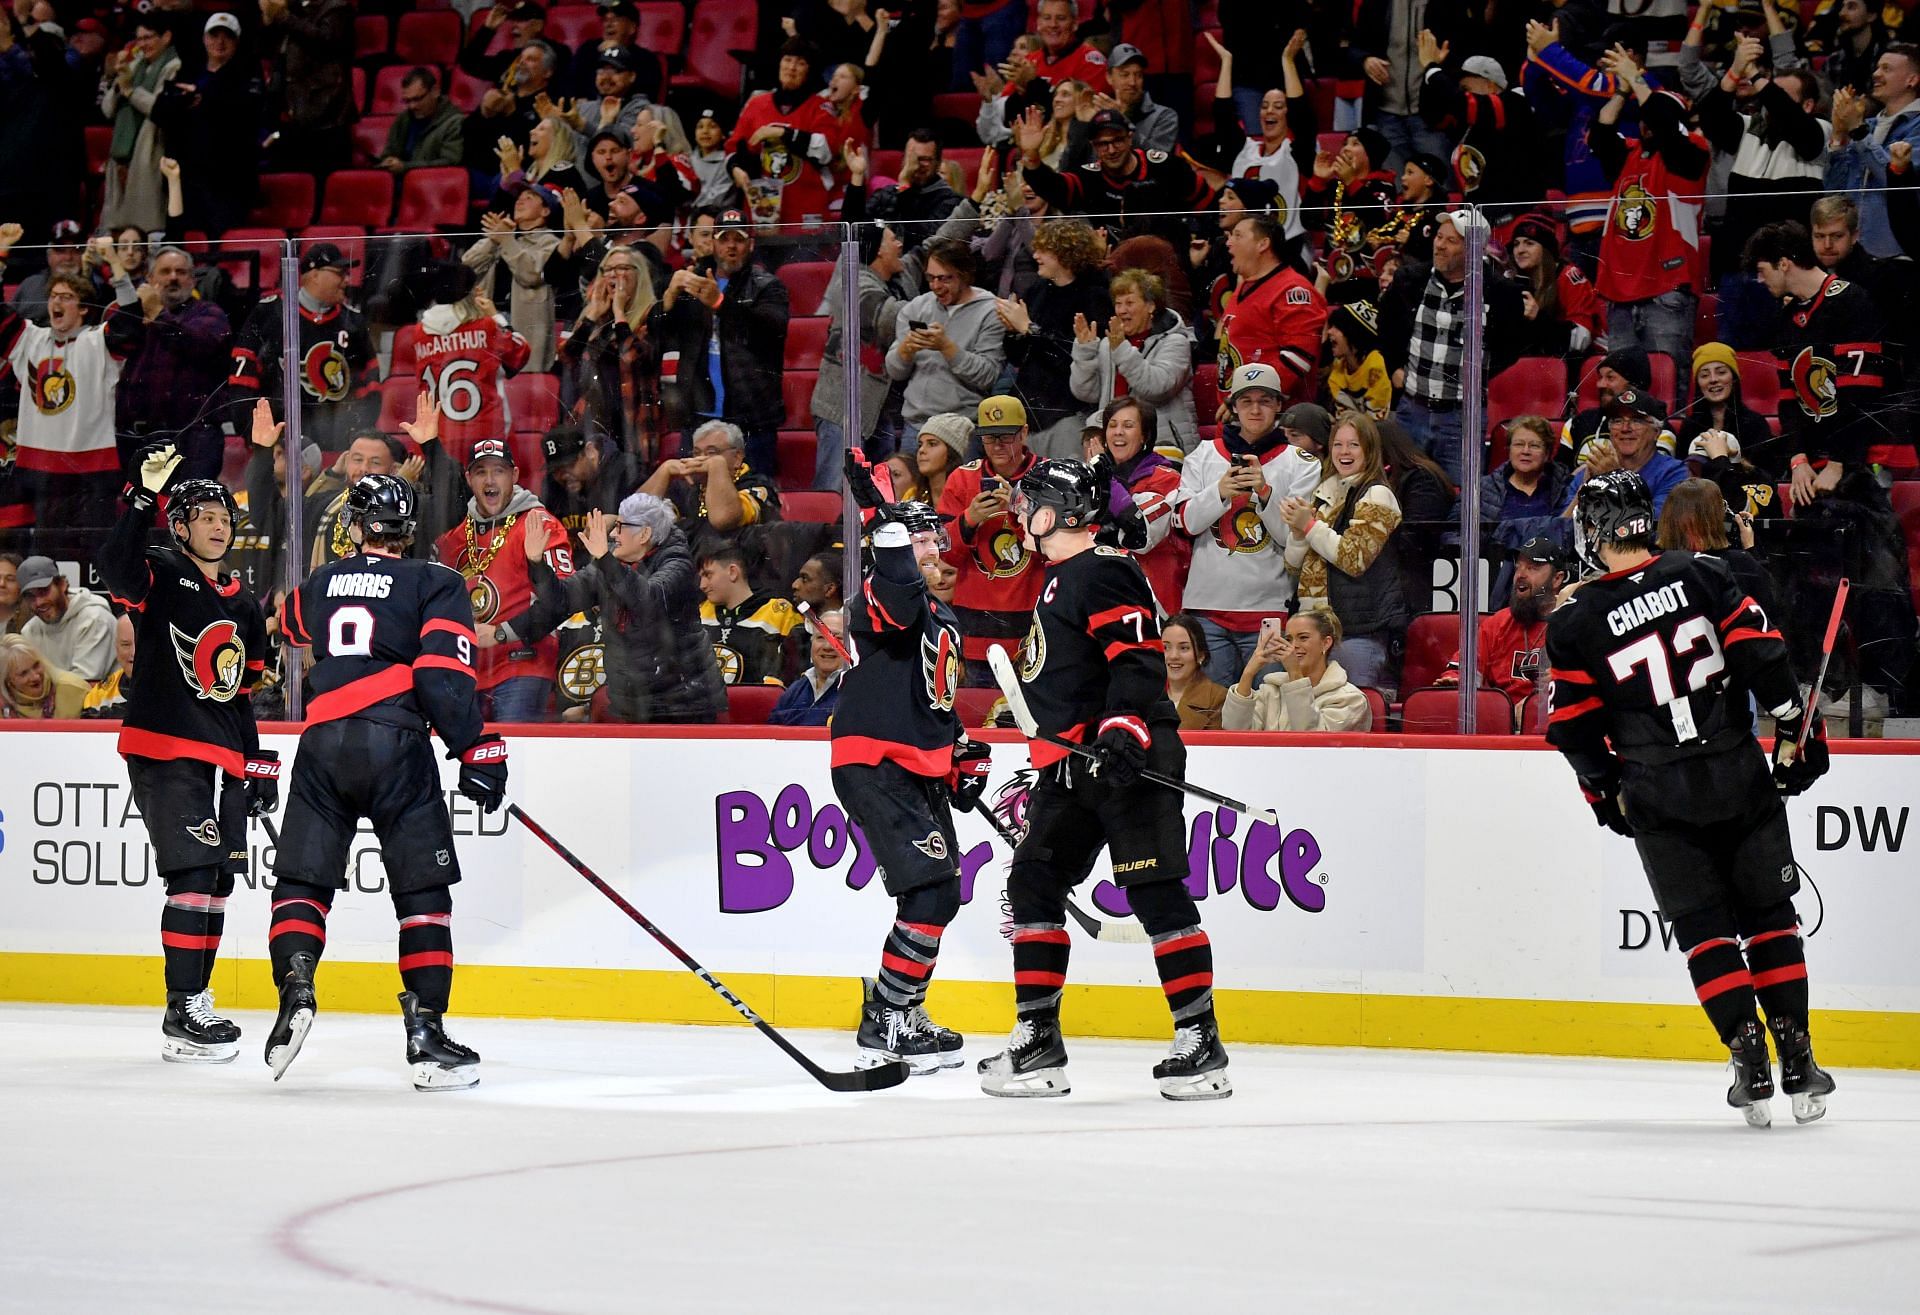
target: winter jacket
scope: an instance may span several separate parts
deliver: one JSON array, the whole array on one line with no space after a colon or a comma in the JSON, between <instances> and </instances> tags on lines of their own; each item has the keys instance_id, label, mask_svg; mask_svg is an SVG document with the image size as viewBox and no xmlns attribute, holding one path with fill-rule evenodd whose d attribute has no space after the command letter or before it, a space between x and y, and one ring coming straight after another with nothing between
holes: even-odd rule
<instances>
[{"instance_id":1,"label":"winter jacket","mask_svg":"<svg viewBox=\"0 0 1920 1315\"><path fill-rule=\"evenodd\" d=\"M1251 697L1240 695L1237 684L1227 688L1222 715L1222 729L1236 731L1285 731L1364 732L1372 729L1370 704L1362 691L1351 683L1339 662L1328 661L1318 684L1280 672L1270 673L1259 682Z\"/></svg>"},{"instance_id":2,"label":"winter jacket","mask_svg":"<svg viewBox=\"0 0 1920 1315\"><path fill-rule=\"evenodd\" d=\"M559 244L560 235L548 228L511 232L504 242L497 243L489 236L475 241L463 255L463 263L475 270L479 288L491 288L498 264L504 262L513 279L507 316L513 329L526 338L532 351L524 370L543 373L551 368L555 353L555 326L554 291L544 278L547 261Z\"/></svg>"},{"instance_id":3,"label":"winter jacket","mask_svg":"<svg viewBox=\"0 0 1920 1315\"><path fill-rule=\"evenodd\" d=\"M785 417L782 370L790 311L790 296L786 285L763 267L750 263L729 280L719 307L713 311L692 294L678 297L670 309L662 301L650 313L650 329L663 354L680 352L676 381L661 384L668 429L692 427L701 417L715 414L716 401L708 370L709 343L717 334L725 392L724 418L750 433L778 430Z\"/></svg>"},{"instance_id":4,"label":"winter jacket","mask_svg":"<svg viewBox=\"0 0 1920 1315\"><path fill-rule=\"evenodd\" d=\"M1483 476L1480 483L1479 512L1482 524L1497 524L1496 540L1504 546L1516 549L1529 538L1550 533L1557 539L1558 508L1563 504L1566 486L1571 481L1572 471L1556 461L1549 461L1542 471L1533 497L1524 495L1509 483L1513 468L1509 461Z\"/></svg>"},{"instance_id":5,"label":"winter jacket","mask_svg":"<svg viewBox=\"0 0 1920 1315\"><path fill-rule=\"evenodd\" d=\"M131 224L149 232L165 228L166 206L165 186L160 171L160 162L165 153L160 125L151 117L161 92L180 77L181 58L170 48L152 77L144 73L145 59L135 60L135 86L124 95L111 80L99 103L102 112L111 124L123 111L134 116L134 136L130 155L118 168L111 162L107 165L105 198L100 225L112 231Z\"/></svg>"},{"instance_id":6,"label":"winter jacket","mask_svg":"<svg viewBox=\"0 0 1920 1315\"><path fill-rule=\"evenodd\" d=\"M1157 310L1140 345L1125 340L1114 349L1102 331L1093 343L1073 343L1071 381L1073 396L1104 412L1116 399L1116 376L1127 383L1126 394L1153 405L1159 413L1161 443L1176 442L1183 452L1191 452L1199 439L1192 388L1194 339L1191 330L1175 311Z\"/></svg>"},{"instance_id":7,"label":"winter jacket","mask_svg":"<svg viewBox=\"0 0 1920 1315\"><path fill-rule=\"evenodd\" d=\"M933 415L948 412L973 413L995 385L1006 359L1004 328L996 312L994 296L982 289L974 288L968 301L949 309L930 291L912 299L896 318L896 338L888 344L884 368L889 379L905 384L902 413L909 426L918 426ZM926 350L904 359L895 346L914 321L943 325L959 351L950 363L941 352Z\"/></svg>"},{"instance_id":8,"label":"winter jacket","mask_svg":"<svg viewBox=\"0 0 1920 1315\"><path fill-rule=\"evenodd\" d=\"M420 134L409 151L407 143L414 126L410 112L397 115L390 127L382 155L403 160L407 169L458 166L463 158L465 116L449 101L443 100L432 116L419 129Z\"/></svg>"},{"instance_id":9,"label":"winter jacket","mask_svg":"<svg viewBox=\"0 0 1920 1315\"><path fill-rule=\"evenodd\" d=\"M1895 115L1879 114L1868 120L1845 147L1830 152L1825 169L1825 190L1852 194L1860 209L1860 241L1873 256L1885 258L1904 254L1889 225L1885 189L1888 184L1889 149L1895 142L1906 141L1920 147L1920 102L1914 102Z\"/></svg>"},{"instance_id":10,"label":"winter jacket","mask_svg":"<svg viewBox=\"0 0 1920 1315\"><path fill-rule=\"evenodd\" d=\"M151 435L173 441L184 450L188 435L200 435L218 449L218 416L209 404L229 373L232 330L226 313L215 304L193 297L176 307L165 309L151 321L137 350L123 363L117 397L123 461Z\"/></svg>"},{"instance_id":11,"label":"winter jacket","mask_svg":"<svg viewBox=\"0 0 1920 1315\"><path fill-rule=\"evenodd\" d=\"M560 614L597 609L605 656L609 711L615 720L638 723L711 723L717 721L726 703L714 654L698 618L699 592L695 568L684 537L676 527L656 549L637 564L627 565L610 555L585 561L571 578L561 582L543 560L529 565L541 603L559 609Z\"/></svg>"},{"instance_id":12,"label":"winter jacket","mask_svg":"<svg viewBox=\"0 0 1920 1315\"><path fill-rule=\"evenodd\" d=\"M1005 357L1017 370L1014 392L1024 400L1032 430L1037 434L1069 416L1084 413L1076 403L1077 390L1072 383L1076 316L1083 316L1101 332L1113 313L1105 278L1090 271L1064 285L1043 281L1035 287L1026 303L1030 317L1029 332L1004 334Z\"/></svg>"},{"instance_id":13,"label":"winter jacket","mask_svg":"<svg viewBox=\"0 0 1920 1315\"><path fill-rule=\"evenodd\" d=\"M1328 605L1340 620L1347 638L1403 635L1411 615L1402 591L1397 534L1402 518L1399 502L1385 482L1358 487L1358 476L1329 475L1311 495L1317 518L1304 537L1288 534L1286 564L1299 574L1299 600L1301 611L1317 605Z\"/></svg>"},{"instance_id":14,"label":"winter jacket","mask_svg":"<svg viewBox=\"0 0 1920 1315\"><path fill-rule=\"evenodd\" d=\"M287 121L305 130L347 126L358 117L353 101L350 74L355 42L355 5L346 0L294 0L282 22L265 30L264 40L269 43L279 37L279 75L275 83Z\"/></svg>"},{"instance_id":15,"label":"winter jacket","mask_svg":"<svg viewBox=\"0 0 1920 1315\"><path fill-rule=\"evenodd\" d=\"M1284 558L1288 529L1280 510L1284 498L1309 495L1323 477L1319 461L1281 439L1252 450L1230 425L1214 440L1196 447L1183 464L1180 485L1174 497L1179 528L1195 539L1183 604L1190 611L1273 615L1290 609L1295 592L1295 571ZM1263 507L1242 496L1228 502L1218 488L1235 455L1250 452L1259 458L1272 493Z\"/></svg>"}]
</instances>

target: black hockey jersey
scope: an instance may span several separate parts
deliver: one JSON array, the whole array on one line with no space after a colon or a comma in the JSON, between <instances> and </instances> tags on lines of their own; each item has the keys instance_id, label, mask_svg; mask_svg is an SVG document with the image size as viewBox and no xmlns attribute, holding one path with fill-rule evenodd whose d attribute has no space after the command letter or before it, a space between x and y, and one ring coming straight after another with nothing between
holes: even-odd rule
<instances>
[{"instance_id":1,"label":"black hockey jersey","mask_svg":"<svg viewBox=\"0 0 1920 1315\"><path fill-rule=\"evenodd\" d=\"M1798 704L1799 695L1780 633L1720 560L1683 551L1668 551L1642 565L1591 579L1550 616L1546 650L1552 670L1548 740L1566 755L1583 781L1611 776L1614 756L1641 763L1660 763L1725 751L1754 742L1744 690L1752 689L1764 710Z\"/></svg>"},{"instance_id":2,"label":"black hockey jersey","mask_svg":"<svg viewBox=\"0 0 1920 1315\"><path fill-rule=\"evenodd\" d=\"M952 750L960 729L953 705L964 673L959 626L952 610L928 592L910 547L874 548L874 561L859 591L847 600L847 635L859 663L843 675L839 701L831 723L831 765L873 765L890 760L918 775L944 779L952 769Z\"/></svg>"},{"instance_id":3,"label":"black hockey jersey","mask_svg":"<svg viewBox=\"0 0 1920 1315\"><path fill-rule=\"evenodd\" d=\"M1024 181L1056 211L1077 212L1097 217L1101 224L1129 236L1153 234L1165 237L1183 252L1186 246L1185 215L1210 208L1213 190L1183 154L1135 148L1122 178L1113 178L1095 161L1063 174L1044 164L1029 164L1023 172Z\"/></svg>"},{"instance_id":4,"label":"black hockey jersey","mask_svg":"<svg viewBox=\"0 0 1920 1315\"><path fill-rule=\"evenodd\" d=\"M1166 674L1156 601L1142 569L1131 554L1116 548L1097 546L1050 565L1016 666L1038 729L1076 742L1091 743L1105 717L1133 716L1148 722L1178 723L1177 713L1166 693ZM1067 755L1065 750L1037 741L1030 745L1030 759L1036 767L1045 767Z\"/></svg>"},{"instance_id":5,"label":"black hockey jersey","mask_svg":"<svg viewBox=\"0 0 1920 1315\"><path fill-rule=\"evenodd\" d=\"M453 753L464 751L482 734L482 722L474 670L475 639L466 583L457 571L438 564L365 552L317 570L281 607L281 628L290 643L313 650L306 715L309 725L352 716L423 729L430 724Z\"/></svg>"},{"instance_id":6,"label":"black hockey jersey","mask_svg":"<svg viewBox=\"0 0 1920 1315\"><path fill-rule=\"evenodd\" d=\"M114 598L133 613L137 654L117 749L122 755L161 760L189 759L211 763L233 777L244 777L246 760L260 745L250 696L262 677L267 644L261 608L233 574L211 582L177 546L148 546L153 514L128 507L109 532L97 565Z\"/></svg>"},{"instance_id":7,"label":"black hockey jersey","mask_svg":"<svg viewBox=\"0 0 1920 1315\"><path fill-rule=\"evenodd\" d=\"M352 429L374 421L378 402L367 398L373 383L374 347L361 314L344 304L317 315L300 307L299 383L303 399L303 439L333 450L345 447ZM265 395L280 420L283 394L283 304L277 296L261 299L234 340L228 381L229 417L238 433L247 433L255 399ZM331 404L332 412L320 413L314 408ZM323 413L331 422L319 423Z\"/></svg>"},{"instance_id":8,"label":"black hockey jersey","mask_svg":"<svg viewBox=\"0 0 1920 1315\"><path fill-rule=\"evenodd\" d=\"M1871 296L1861 287L1830 275L1812 299L1788 302L1774 347L1784 399L1779 411L1794 451L1813 459L1830 458L1850 467L1864 462L1872 445L1906 441L1905 433L1896 433L1886 411L1890 363L1885 354L1880 317Z\"/></svg>"},{"instance_id":9,"label":"black hockey jersey","mask_svg":"<svg viewBox=\"0 0 1920 1315\"><path fill-rule=\"evenodd\" d=\"M729 686L780 683L787 667L788 638L804 621L791 602L766 591L757 591L737 607L723 609L710 601L703 601L699 610L700 621L712 646L723 683Z\"/></svg>"}]
</instances>

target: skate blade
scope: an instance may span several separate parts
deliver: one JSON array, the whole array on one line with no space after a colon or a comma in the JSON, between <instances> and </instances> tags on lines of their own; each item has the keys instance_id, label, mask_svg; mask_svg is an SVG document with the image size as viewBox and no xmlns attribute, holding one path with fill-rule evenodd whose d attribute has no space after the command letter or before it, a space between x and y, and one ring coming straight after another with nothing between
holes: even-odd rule
<instances>
[{"instance_id":1,"label":"skate blade","mask_svg":"<svg viewBox=\"0 0 1920 1315\"><path fill-rule=\"evenodd\" d=\"M415 1089L424 1092L455 1090L470 1088L478 1084L480 1077L478 1064L470 1064L451 1068L428 1060L412 1064L412 1082Z\"/></svg>"},{"instance_id":2,"label":"skate blade","mask_svg":"<svg viewBox=\"0 0 1920 1315\"><path fill-rule=\"evenodd\" d=\"M162 1058L164 1062L190 1064L223 1064L231 1062L238 1056L238 1041L205 1045L173 1037L163 1037Z\"/></svg>"},{"instance_id":3,"label":"skate blade","mask_svg":"<svg viewBox=\"0 0 1920 1315\"><path fill-rule=\"evenodd\" d=\"M1232 1096L1233 1090L1231 1083L1224 1071L1215 1071L1186 1077L1159 1079L1160 1093L1167 1099L1175 1101L1189 1101L1222 1099Z\"/></svg>"},{"instance_id":4,"label":"skate blade","mask_svg":"<svg viewBox=\"0 0 1920 1315\"><path fill-rule=\"evenodd\" d=\"M945 1066L938 1055L909 1056L878 1048L859 1047L854 1066L859 1069L873 1069L896 1063L906 1063L910 1076L930 1075Z\"/></svg>"},{"instance_id":5,"label":"skate blade","mask_svg":"<svg viewBox=\"0 0 1920 1315\"><path fill-rule=\"evenodd\" d=\"M1767 1128L1771 1126L1772 1119L1770 1102L1757 1100L1752 1104L1739 1108L1747 1124L1755 1128Z\"/></svg>"},{"instance_id":6,"label":"skate blade","mask_svg":"<svg viewBox=\"0 0 1920 1315\"><path fill-rule=\"evenodd\" d=\"M939 1052L935 1058L935 1067L942 1070L949 1069L959 1069L965 1067L965 1060L961 1049L952 1051Z\"/></svg>"},{"instance_id":7,"label":"skate blade","mask_svg":"<svg viewBox=\"0 0 1920 1315\"><path fill-rule=\"evenodd\" d=\"M984 1093L992 1096L1014 1098L1050 1098L1067 1096L1071 1090L1063 1068L1033 1070L1024 1074L1010 1075L986 1074L982 1076L981 1086Z\"/></svg>"},{"instance_id":8,"label":"skate blade","mask_svg":"<svg viewBox=\"0 0 1920 1315\"><path fill-rule=\"evenodd\" d=\"M266 1053L266 1062L272 1070L274 1082L280 1081L300 1050L311 1027L315 1016L313 1009L297 1009L289 1020L289 1039L285 1044L269 1048Z\"/></svg>"},{"instance_id":9,"label":"skate blade","mask_svg":"<svg viewBox=\"0 0 1920 1315\"><path fill-rule=\"evenodd\" d=\"M1819 1093L1796 1093L1791 1097L1793 1116L1797 1124L1806 1124L1818 1120L1823 1117L1826 1111L1826 1095Z\"/></svg>"}]
</instances>

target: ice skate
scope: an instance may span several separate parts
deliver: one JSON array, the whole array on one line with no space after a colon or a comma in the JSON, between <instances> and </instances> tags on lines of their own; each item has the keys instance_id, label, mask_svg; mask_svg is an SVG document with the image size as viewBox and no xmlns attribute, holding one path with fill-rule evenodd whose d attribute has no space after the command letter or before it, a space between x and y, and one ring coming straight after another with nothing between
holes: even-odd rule
<instances>
[{"instance_id":1,"label":"ice skate","mask_svg":"<svg viewBox=\"0 0 1920 1315\"><path fill-rule=\"evenodd\" d=\"M1780 1064L1780 1087L1791 1099L1794 1118L1798 1124L1810 1123L1822 1117L1826 1110L1826 1097L1835 1090L1836 1084L1831 1076L1819 1066L1813 1055L1810 1038L1806 1030L1786 1019L1769 1019Z\"/></svg>"},{"instance_id":2,"label":"ice skate","mask_svg":"<svg viewBox=\"0 0 1920 1315\"><path fill-rule=\"evenodd\" d=\"M910 1024L918 1031L934 1039L938 1059L937 1068L960 1068L964 1062L960 1055L965 1040L961 1034L935 1023L922 1005L917 1005L907 1011ZM876 985L872 978L863 978L863 1035L866 1029L865 1011L886 1005L878 996ZM930 1070L915 1068L916 1073Z\"/></svg>"},{"instance_id":3,"label":"ice skate","mask_svg":"<svg viewBox=\"0 0 1920 1315\"><path fill-rule=\"evenodd\" d=\"M1023 1017L1016 1024L1005 1051L980 1061L977 1066L983 1092L990 1095L1006 1097L1056 1097L1068 1095L1071 1089L1065 1073L1067 1057L1057 1020L1037 1022Z\"/></svg>"},{"instance_id":4,"label":"ice skate","mask_svg":"<svg viewBox=\"0 0 1920 1315\"><path fill-rule=\"evenodd\" d=\"M288 969L279 986L280 1005L274 1026L265 1043L265 1061L272 1068L275 1081L279 1081L298 1053L311 1027L317 1008L313 982L317 962L311 954L297 953L291 956Z\"/></svg>"},{"instance_id":5,"label":"ice skate","mask_svg":"<svg viewBox=\"0 0 1920 1315\"><path fill-rule=\"evenodd\" d=\"M1727 1093L1728 1105L1740 1109L1750 1127L1763 1128L1771 1125L1770 1101L1774 1093L1774 1082L1767 1048L1766 1033L1757 1020L1748 1020L1729 1043L1730 1065L1733 1081Z\"/></svg>"},{"instance_id":6,"label":"ice skate","mask_svg":"<svg viewBox=\"0 0 1920 1315\"><path fill-rule=\"evenodd\" d=\"M403 1012L407 1036L407 1057L412 1069L412 1082L417 1091L464 1090L478 1084L480 1056L475 1051L452 1040L445 1033L440 1012L422 1007L413 992L401 992L398 996Z\"/></svg>"},{"instance_id":7,"label":"ice skate","mask_svg":"<svg viewBox=\"0 0 1920 1315\"><path fill-rule=\"evenodd\" d=\"M914 1075L936 1072L943 1066L937 1039L916 1027L911 1010L894 1008L883 999L876 997L863 1006L861 1022L856 1039L859 1050L858 1066L869 1069L897 1061L906 1063Z\"/></svg>"},{"instance_id":8,"label":"ice skate","mask_svg":"<svg viewBox=\"0 0 1920 1315\"><path fill-rule=\"evenodd\" d=\"M1161 1093L1166 1099L1180 1101L1221 1099L1232 1095L1232 1085L1226 1073L1228 1055L1220 1041L1216 1024L1209 1020L1202 1024L1177 1027L1168 1057L1153 1067L1153 1075L1159 1082Z\"/></svg>"},{"instance_id":9,"label":"ice skate","mask_svg":"<svg viewBox=\"0 0 1920 1315\"><path fill-rule=\"evenodd\" d=\"M225 1064L236 1058L241 1031L234 1023L213 1013L211 992L204 989L197 993L171 992L163 1021L162 1060L175 1063Z\"/></svg>"}]
</instances>

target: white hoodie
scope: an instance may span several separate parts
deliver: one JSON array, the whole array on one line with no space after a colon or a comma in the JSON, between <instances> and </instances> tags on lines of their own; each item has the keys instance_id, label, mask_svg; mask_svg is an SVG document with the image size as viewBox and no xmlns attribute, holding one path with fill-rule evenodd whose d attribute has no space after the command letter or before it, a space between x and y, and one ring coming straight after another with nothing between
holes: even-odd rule
<instances>
[{"instance_id":1,"label":"white hoodie","mask_svg":"<svg viewBox=\"0 0 1920 1315\"><path fill-rule=\"evenodd\" d=\"M1261 467L1271 493L1264 507L1239 497L1231 508L1218 486L1232 464L1224 436L1197 446L1185 459L1180 486L1173 498L1182 528L1194 538L1193 556L1184 596L1184 607L1197 612L1236 612L1268 616L1291 609L1296 583L1283 558L1289 530L1280 512L1286 497L1310 497L1323 477L1319 460L1286 443L1270 454Z\"/></svg>"}]
</instances>

